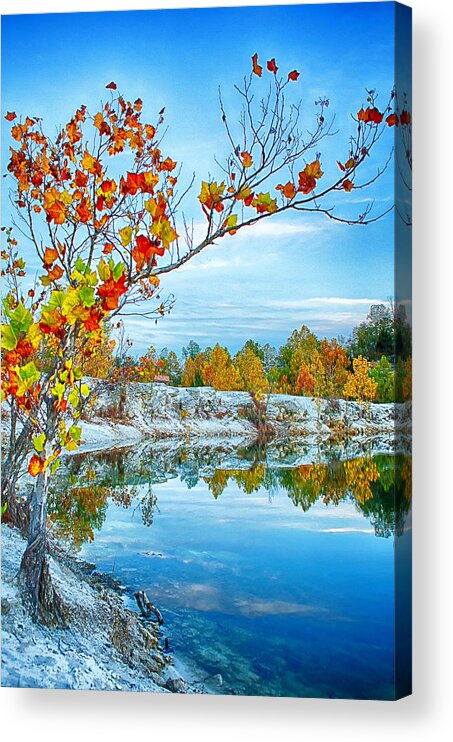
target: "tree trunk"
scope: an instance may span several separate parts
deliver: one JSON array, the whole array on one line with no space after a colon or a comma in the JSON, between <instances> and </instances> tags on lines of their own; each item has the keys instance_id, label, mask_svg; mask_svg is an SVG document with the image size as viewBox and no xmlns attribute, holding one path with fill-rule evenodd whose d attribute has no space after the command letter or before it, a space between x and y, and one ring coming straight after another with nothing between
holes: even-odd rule
<instances>
[{"instance_id":1,"label":"tree trunk","mask_svg":"<svg viewBox=\"0 0 453 742\"><path fill-rule=\"evenodd\" d=\"M7 508L2 520L11 523L18 528L23 537L27 537L29 526L29 512L28 503L22 503L17 498L16 487L18 472L18 467L16 462L9 455L3 467L2 476L2 480L1 501L2 505L6 503Z\"/></svg>"},{"instance_id":2,"label":"tree trunk","mask_svg":"<svg viewBox=\"0 0 453 742\"><path fill-rule=\"evenodd\" d=\"M30 502L30 510L28 544L21 561L20 570L20 581L24 600L31 611L33 618L47 625L56 625L63 628L66 624L67 612L63 603L52 583L47 556L47 537L46 533L48 474L46 470L38 475Z\"/></svg>"},{"instance_id":3,"label":"tree trunk","mask_svg":"<svg viewBox=\"0 0 453 742\"><path fill-rule=\"evenodd\" d=\"M19 434L17 434L17 423L16 412L14 407L11 412L8 453L2 469L2 483L1 502L3 506L6 502L7 507L4 519L17 527L23 536L27 538L29 527L29 520L28 503L23 503L18 500L16 486L19 473L31 449L32 427L29 420L25 421Z\"/></svg>"}]
</instances>

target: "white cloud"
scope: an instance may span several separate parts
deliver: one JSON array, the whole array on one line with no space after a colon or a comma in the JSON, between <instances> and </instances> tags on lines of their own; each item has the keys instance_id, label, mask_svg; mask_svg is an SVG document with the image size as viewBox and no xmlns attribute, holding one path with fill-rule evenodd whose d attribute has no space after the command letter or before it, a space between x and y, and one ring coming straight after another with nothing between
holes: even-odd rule
<instances>
[{"instance_id":1,"label":"white cloud","mask_svg":"<svg viewBox=\"0 0 453 742\"><path fill-rule=\"evenodd\" d=\"M298 309L309 308L315 306L329 305L342 306L369 306L372 304L387 304L387 300L379 298L364 298L334 297L314 297L310 298L288 300L284 299L280 300L268 300L267 306L278 309Z\"/></svg>"}]
</instances>

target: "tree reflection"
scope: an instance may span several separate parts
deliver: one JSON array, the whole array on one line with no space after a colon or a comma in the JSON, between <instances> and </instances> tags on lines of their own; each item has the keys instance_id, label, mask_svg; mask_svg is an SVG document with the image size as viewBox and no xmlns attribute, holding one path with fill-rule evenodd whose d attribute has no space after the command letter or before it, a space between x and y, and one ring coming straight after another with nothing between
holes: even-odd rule
<instances>
[{"instance_id":1,"label":"tree reflection","mask_svg":"<svg viewBox=\"0 0 453 742\"><path fill-rule=\"evenodd\" d=\"M204 450L198 457L176 450L166 459L149 450L137 452L116 450L102 453L74 456L67 461L64 473L57 478L50 505L50 516L55 532L78 548L85 542L93 540L95 530L101 528L104 522L109 500L121 507L136 509L145 525L151 525L157 508L157 498L151 482L163 482L178 477L190 489L202 478L215 499L219 498L232 482L248 496L262 489L271 495L280 491L285 492L297 508L307 511L318 501L334 507L346 501L353 502L359 511L370 520L377 536L387 537L403 533L405 519L410 508L412 478L411 457L406 455L386 455L366 456L347 459L332 456L326 460L296 466L266 465L265 456L257 456L248 468L210 468L213 453Z\"/></svg>"},{"instance_id":2,"label":"tree reflection","mask_svg":"<svg viewBox=\"0 0 453 742\"><path fill-rule=\"evenodd\" d=\"M261 464L253 466L247 470L216 470L213 475L204 479L215 498L218 498L232 481L245 493L250 494L263 488L267 490L279 488L287 493L294 505L308 511L319 499L326 505L338 506L343 501L353 501L361 512L370 519L377 535L387 537L395 533L400 535L404 527L404 523L411 501L411 456L399 456L379 455L374 457L365 457L284 468L268 468Z\"/></svg>"}]
</instances>

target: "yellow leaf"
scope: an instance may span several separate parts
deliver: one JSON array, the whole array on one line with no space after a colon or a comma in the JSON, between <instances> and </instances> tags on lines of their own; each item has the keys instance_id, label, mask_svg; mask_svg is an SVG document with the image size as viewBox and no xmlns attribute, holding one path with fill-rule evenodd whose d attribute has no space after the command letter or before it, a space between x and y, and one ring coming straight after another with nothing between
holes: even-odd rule
<instances>
[{"instance_id":1,"label":"yellow leaf","mask_svg":"<svg viewBox=\"0 0 453 742\"><path fill-rule=\"evenodd\" d=\"M122 245L125 247L129 245L131 241L132 237L133 230L131 226L127 226L119 230L119 234L121 239Z\"/></svg>"}]
</instances>

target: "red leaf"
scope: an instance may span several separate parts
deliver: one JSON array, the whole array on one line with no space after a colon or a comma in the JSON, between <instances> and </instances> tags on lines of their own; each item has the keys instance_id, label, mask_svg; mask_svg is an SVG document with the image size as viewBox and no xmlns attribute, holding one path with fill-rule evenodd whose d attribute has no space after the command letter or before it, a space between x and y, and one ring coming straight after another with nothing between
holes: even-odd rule
<instances>
[{"instance_id":1,"label":"red leaf","mask_svg":"<svg viewBox=\"0 0 453 742\"><path fill-rule=\"evenodd\" d=\"M253 73L260 77L262 76L262 72L263 68L258 63L258 55L256 52L252 57L253 69Z\"/></svg>"},{"instance_id":2,"label":"red leaf","mask_svg":"<svg viewBox=\"0 0 453 742\"><path fill-rule=\"evenodd\" d=\"M364 111L363 107L358 113L358 120L365 123L369 123L380 124L383 119L383 114L379 112L378 108L373 108L367 107Z\"/></svg>"},{"instance_id":3,"label":"red leaf","mask_svg":"<svg viewBox=\"0 0 453 742\"><path fill-rule=\"evenodd\" d=\"M288 75L288 80L295 81L297 80L300 75L300 73L296 70L292 70Z\"/></svg>"},{"instance_id":4,"label":"red leaf","mask_svg":"<svg viewBox=\"0 0 453 742\"><path fill-rule=\"evenodd\" d=\"M278 70L278 68L276 65L275 58L273 58L267 62L267 69L274 74L276 74Z\"/></svg>"},{"instance_id":5,"label":"red leaf","mask_svg":"<svg viewBox=\"0 0 453 742\"><path fill-rule=\"evenodd\" d=\"M411 114L406 110L402 110L400 116L400 122L402 126L410 125L411 121Z\"/></svg>"},{"instance_id":6,"label":"red leaf","mask_svg":"<svg viewBox=\"0 0 453 742\"><path fill-rule=\"evenodd\" d=\"M398 126L399 124L399 118L397 114L395 113L391 113L386 119L386 123L387 123L389 127L394 126Z\"/></svg>"},{"instance_id":7,"label":"red leaf","mask_svg":"<svg viewBox=\"0 0 453 742\"><path fill-rule=\"evenodd\" d=\"M6 116L5 114L5 119L8 121L13 121L16 117L16 113L14 112L7 112Z\"/></svg>"},{"instance_id":8,"label":"red leaf","mask_svg":"<svg viewBox=\"0 0 453 742\"><path fill-rule=\"evenodd\" d=\"M116 83L112 81L107 86L106 84L106 89L116 90L117 88L117 87Z\"/></svg>"}]
</instances>

